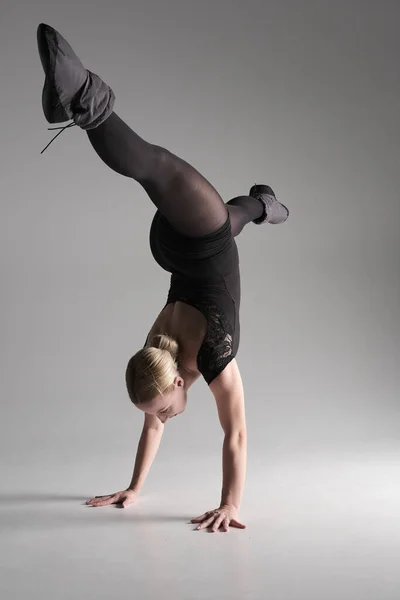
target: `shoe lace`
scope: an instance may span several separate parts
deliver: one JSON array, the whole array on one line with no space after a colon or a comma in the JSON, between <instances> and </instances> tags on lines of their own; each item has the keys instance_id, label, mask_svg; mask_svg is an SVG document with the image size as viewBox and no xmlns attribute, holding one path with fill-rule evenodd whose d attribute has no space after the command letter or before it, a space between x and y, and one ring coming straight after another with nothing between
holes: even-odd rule
<instances>
[{"instance_id":1,"label":"shoe lace","mask_svg":"<svg viewBox=\"0 0 400 600\"><path fill-rule=\"evenodd\" d=\"M62 127L56 127L48 128L48 130L60 130L52 139L41 152L42 155L44 152L59 135L68 128L69 128L76 125L76 123L74 122L72 122Z\"/></svg>"}]
</instances>

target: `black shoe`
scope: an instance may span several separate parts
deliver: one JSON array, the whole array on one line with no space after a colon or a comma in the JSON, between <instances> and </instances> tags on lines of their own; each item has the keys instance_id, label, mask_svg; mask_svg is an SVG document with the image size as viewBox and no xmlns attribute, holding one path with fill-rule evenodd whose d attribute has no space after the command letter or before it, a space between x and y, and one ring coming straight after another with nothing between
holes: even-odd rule
<instances>
[{"instance_id":1,"label":"black shoe","mask_svg":"<svg viewBox=\"0 0 400 600\"><path fill-rule=\"evenodd\" d=\"M277 200L275 194L270 186L261 184L252 186L249 193L250 196L259 199L264 205L264 210L262 216L252 221L256 224L261 224L266 222L272 224L280 224L286 221L289 215L289 210Z\"/></svg>"},{"instance_id":2,"label":"black shoe","mask_svg":"<svg viewBox=\"0 0 400 600\"><path fill-rule=\"evenodd\" d=\"M111 88L96 75L85 68L68 43L57 31L47 24L40 24L37 31L38 50L45 75L45 82L42 94L42 104L45 117L49 123L59 123L73 119L75 124L86 130L95 128L108 118L113 109L115 97Z\"/></svg>"}]
</instances>

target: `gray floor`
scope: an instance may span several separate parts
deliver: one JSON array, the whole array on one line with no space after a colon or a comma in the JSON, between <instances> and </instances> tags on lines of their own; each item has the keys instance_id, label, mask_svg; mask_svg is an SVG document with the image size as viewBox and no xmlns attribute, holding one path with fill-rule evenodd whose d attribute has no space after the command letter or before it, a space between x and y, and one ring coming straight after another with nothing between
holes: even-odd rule
<instances>
[{"instance_id":1,"label":"gray floor","mask_svg":"<svg viewBox=\"0 0 400 600\"><path fill-rule=\"evenodd\" d=\"M214 502L217 480L206 476L214 457L190 462L177 460L172 469L160 461L156 464L149 488L137 504L126 509L111 507L94 509L84 505L85 494L102 493L100 475L94 479L93 490L84 483L90 473L99 471L97 458L86 455L78 462L64 462L62 469L63 483L52 478L51 470L57 471L57 464L48 459L42 466L32 465L32 472L41 473L36 482L31 479L26 468L14 469L14 484L0 494L1 542L0 564L1 568L0 591L2 599L45 598L73 599L131 597L147 599L168 598L186 599L279 600L336 600L341 599L398 600L400 585L398 561L400 550L399 490L400 454L376 449L372 454L361 451L352 455L305 456L251 465L242 515L248 529L226 533L195 532L188 521ZM117 464L110 455L103 465L104 473L111 473Z\"/></svg>"}]
</instances>

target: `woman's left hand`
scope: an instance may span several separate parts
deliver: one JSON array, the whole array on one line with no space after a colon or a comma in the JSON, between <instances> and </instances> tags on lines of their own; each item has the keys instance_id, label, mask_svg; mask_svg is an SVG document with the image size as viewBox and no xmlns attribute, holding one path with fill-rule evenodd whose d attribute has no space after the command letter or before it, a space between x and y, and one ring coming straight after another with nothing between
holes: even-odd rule
<instances>
[{"instance_id":1,"label":"woman's left hand","mask_svg":"<svg viewBox=\"0 0 400 600\"><path fill-rule=\"evenodd\" d=\"M219 508L209 511L198 517L190 521L193 523L201 523L196 528L197 531L206 528L211 528L213 533L221 527L223 532L228 532L229 526L244 529L246 526L238 521L237 516L238 518L237 510L235 507L227 505L221 505Z\"/></svg>"}]
</instances>

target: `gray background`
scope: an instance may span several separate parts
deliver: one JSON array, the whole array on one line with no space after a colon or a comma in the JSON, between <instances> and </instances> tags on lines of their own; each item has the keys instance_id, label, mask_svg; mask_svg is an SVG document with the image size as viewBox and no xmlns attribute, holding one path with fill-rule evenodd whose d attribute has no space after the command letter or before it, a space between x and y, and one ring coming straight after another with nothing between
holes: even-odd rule
<instances>
[{"instance_id":1,"label":"gray background","mask_svg":"<svg viewBox=\"0 0 400 600\"><path fill-rule=\"evenodd\" d=\"M1 150L0 259L1 273L0 590L6 597L111 598L134 593L136 597L291 599L397 599L400 581L395 564L399 551L399 347L400 321L399 224L399 3L392 1L153 1L2 1L0 10ZM82 131L68 130L40 157L40 151L51 138L39 103L44 79L36 47L36 27L43 20L61 31L89 69L100 74L116 92L115 111L141 135L187 159L213 183L225 200L248 191L253 182L270 184L291 212L289 221L281 227L249 225L238 238L242 275L242 339L238 358L245 386L249 439L249 468L241 516L249 528L223 536L192 532L186 521L219 504L222 436L212 396L202 381L191 390L187 412L166 425L162 446L138 504L125 510L85 508L86 498L123 489L129 483L143 416L130 403L123 384L127 360L141 345L167 294L169 276L151 259L147 232L155 209L137 183L112 173L96 156Z\"/></svg>"}]
</instances>

